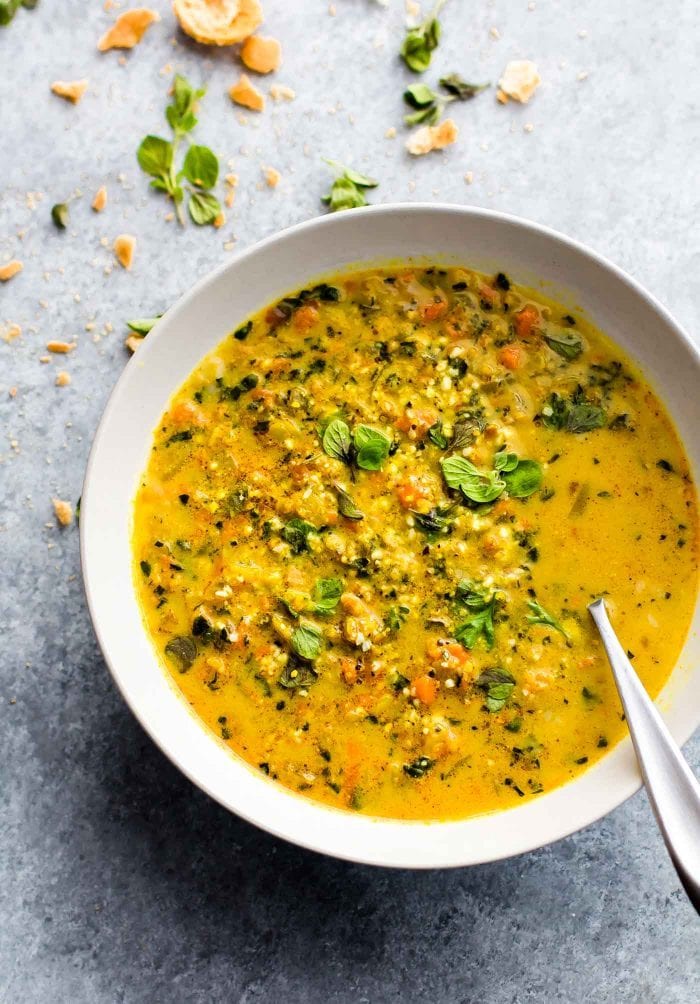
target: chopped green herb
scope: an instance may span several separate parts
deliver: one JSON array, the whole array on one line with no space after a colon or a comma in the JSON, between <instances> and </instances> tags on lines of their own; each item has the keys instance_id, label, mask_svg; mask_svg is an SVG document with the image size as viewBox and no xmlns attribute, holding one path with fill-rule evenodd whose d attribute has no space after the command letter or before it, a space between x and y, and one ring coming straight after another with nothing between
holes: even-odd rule
<instances>
[{"instance_id":1,"label":"chopped green herb","mask_svg":"<svg viewBox=\"0 0 700 1004\"><path fill-rule=\"evenodd\" d=\"M547 345L554 351L567 361L571 361L577 358L582 353L584 348L582 339L576 334L568 332L560 332L555 334L545 334L544 339Z\"/></svg>"},{"instance_id":2,"label":"chopped green herb","mask_svg":"<svg viewBox=\"0 0 700 1004\"><path fill-rule=\"evenodd\" d=\"M66 229L69 224L69 209L67 203L60 203L54 205L51 210L51 215L53 222L58 229Z\"/></svg>"},{"instance_id":3,"label":"chopped green herb","mask_svg":"<svg viewBox=\"0 0 700 1004\"><path fill-rule=\"evenodd\" d=\"M152 568L150 563L146 560L140 560L140 568L145 577L149 577L151 573Z\"/></svg>"},{"instance_id":4,"label":"chopped green herb","mask_svg":"<svg viewBox=\"0 0 700 1004\"><path fill-rule=\"evenodd\" d=\"M320 579L316 582L313 590L312 597L315 612L322 614L329 614L335 611L343 591L343 584L342 580L334 578L328 579Z\"/></svg>"},{"instance_id":5,"label":"chopped green herb","mask_svg":"<svg viewBox=\"0 0 700 1004\"><path fill-rule=\"evenodd\" d=\"M355 427L353 437L357 466L365 470L374 471L380 470L389 453L391 446L391 440L382 432L366 425L361 424Z\"/></svg>"},{"instance_id":6,"label":"chopped green herb","mask_svg":"<svg viewBox=\"0 0 700 1004\"><path fill-rule=\"evenodd\" d=\"M486 691L486 705L489 712L494 713L500 711L506 704L515 686L515 679L508 671L500 668L485 670L477 679L476 686Z\"/></svg>"},{"instance_id":7,"label":"chopped green herb","mask_svg":"<svg viewBox=\"0 0 700 1004\"><path fill-rule=\"evenodd\" d=\"M367 205L365 194L366 189L377 187L379 182L361 174L333 160L326 160L327 164L340 172L334 181L328 194L322 197L322 201L328 205L331 212L360 207Z\"/></svg>"},{"instance_id":8,"label":"chopped green herb","mask_svg":"<svg viewBox=\"0 0 700 1004\"><path fill-rule=\"evenodd\" d=\"M334 486L337 496L338 502L338 511L340 515L348 519L358 521L364 519L364 515L358 507L350 494L337 483Z\"/></svg>"},{"instance_id":9,"label":"chopped green herb","mask_svg":"<svg viewBox=\"0 0 700 1004\"><path fill-rule=\"evenodd\" d=\"M465 101L473 98L490 86L490 83L479 84L475 84L464 81L458 73L453 73L441 78L440 79L440 85L451 95L458 100Z\"/></svg>"},{"instance_id":10,"label":"chopped green herb","mask_svg":"<svg viewBox=\"0 0 700 1004\"><path fill-rule=\"evenodd\" d=\"M443 425L442 421L438 421L428 429L428 436L433 444L444 450L448 447L449 442L443 431Z\"/></svg>"},{"instance_id":11,"label":"chopped green herb","mask_svg":"<svg viewBox=\"0 0 700 1004\"><path fill-rule=\"evenodd\" d=\"M321 651L323 635L319 628L309 622L304 621L293 631L290 640L291 647L297 656L306 661L312 662L317 659Z\"/></svg>"},{"instance_id":12,"label":"chopped green herb","mask_svg":"<svg viewBox=\"0 0 700 1004\"><path fill-rule=\"evenodd\" d=\"M446 0L438 0L434 7L422 23L414 27L408 29L400 50L400 55L409 69L417 73L424 72L430 64L433 51L438 47L441 31L441 27L437 17Z\"/></svg>"},{"instance_id":13,"label":"chopped green herb","mask_svg":"<svg viewBox=\"0 0 700 1004\"><path fill-rule=\"evenodd\" d=\"M543 607L535 600L529 600L528 605L531 612L526 618L529 624L538 624L551 627L559 632L568 640L568 634L561 624Z\"/></svg>"},{"instance_id":14,"label":"chopped green herb","mask_svg":"<svg viewBox=\"0 0 700 1004\"><path fill-rule=\"evenodd\" d=\"M318 533L316 527L299 517L296 517L291 520L282 528L281 535L284 540L289 544L293 553L299 555L309 550L308 541L309 535L313 533Z\"/></svg>"},{"instance_id":15,"label":"chopped green herb","mask_svg":"<svg viewBox=\"0 0 700 1004\"><path fill-rule=\"evenodd\" d=\"M425 756L420 756L411 763L403 765L403 770L406 775L413 779L420 779L434 766L435 761Z\"/></svg>"},{"instance_id":16,"label":"chopped green herb","mask_svg":"<svg viewBox=\"0 0 700 1004\"><path fill-rule=\"evenodd\" d=\"M387 626L391 632L398 632L405 622L410 610L407 606L401 605L389 607L385 621ZM392 685L397 689L401 689L410 682L404 677L397 673L395 677L399 677L403 681L397 688L395 683Z\"/></svg>"},{"instance_id":17,"label":"chopped green herb","mask_svg":"<svg viewBox=\"0 0 700 1004\"><path fill-rule=\"evenodd\" d=\"M153 317L135 319L126 322L128 328L140 336L144 336L148 334L162 316L162 314L158 314Z\"/></svg>"},{"instance_id":18,"label":"chopped green herb","mask_svg":"<svg viewBox=\"0 0 700 1004\"><path fill-rule=\"evenodd\" d=\"M293 660L289 660L278 680L278 685L285 689L292 690L311 686L317 680L318 675L310 663L300 663Z\"/></svg>"},{"instance_id":19,"label":"chopped green herb","mask_svg":"<svg viewBox=\"0 0 700 1004\"><path fill-rule=\"evenodd\" d=\"M505 488L505 482L501 479L496 471L486 472L481 472L466 458L459 456L452 456L441 460L441 464L444 478L450 488L460 489L466 498L477 503L485 503L492 502L500 496Z\"/></svg>"},{"instance_id":20,"label":"chopped green herb","mask_svg":"<svg viewBox=\"0 0 700 1004\"><path fill-rule=\"evenodd\" d=\"M197 655L197 648L196 644L192 638L188 636L175 636L169 641L165 647L165 653L177 662L179 670L183 673L190 669Z\"/></svg>"}]
</instances>

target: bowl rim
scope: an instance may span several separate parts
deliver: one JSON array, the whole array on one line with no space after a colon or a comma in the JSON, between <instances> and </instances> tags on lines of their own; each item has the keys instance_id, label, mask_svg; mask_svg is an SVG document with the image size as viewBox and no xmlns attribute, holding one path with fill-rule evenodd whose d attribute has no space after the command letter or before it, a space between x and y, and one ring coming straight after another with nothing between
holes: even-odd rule
<instances>
[{"instance_id":1,"label":"bowl rim","mask_svg":"<svg viewBox=\"0 0 700 1004\"><path fill-rule=\"evenodd\" d=\"M384 855L373 855L366 850L354 852L332 848L313 832L291 835L285 826L258 819L254 810L234 805L185 762L180 750L161 741L148 714L132 700L106 641L93 589L93 575L99 574L91 568L88 533L89 522L84 517L80 522L80 559L83 583L89 613L102 655L118 691L143 729L165 755L190 781L225 808L268 833L309 850L356 863L387 867L421 870L450 867L462 867L501 860L523 854L562 839L589 826L621 805L641 788L642 780L636 766L626 779L619 782L603 810L596 804L555 826L545 838L511 840L512 846L498 852L469 853L438 860L391 861ZM695 364L700 369L700 348L657 298L625 271L605 257L582 243L550 227L519 216L485 208L438 202L398 203L369 206L353 210L352 219L361 216L381 218L399 213L425 213L469 217L475 220L496 221L542 237L579 255L608 272L644 302L673 332ZM241 251L206 274L185 291L168 309L164 317L173 318L189 304L200 297L226 273L278 243L321 228L340 226L347 213L315 217L275 232ZM91 484L102 442L114 414L120 408L122 392L131 379L132 368L127 364L113 386L94 435L85 471L81 499L82 517L93 507ZM377 825L400 827L446 828L484 817L469 817L465 820L428 821L359 816L307 799L302 800L323 812L354 819L362 818ZM700 723L700 711L698 707L694 721L672 731L679 744L686 742ZM261 776L261 780L297 800L302 797ZM591 774L612 755L613 751L578 778ZM152 338L139 350L142 357L156 339ZM505 816L514 810L505 809L486 815ZM629 734L615 747L631 746ZM558 789L577 783L575 778Z\"/></svg>"}]
</instances>

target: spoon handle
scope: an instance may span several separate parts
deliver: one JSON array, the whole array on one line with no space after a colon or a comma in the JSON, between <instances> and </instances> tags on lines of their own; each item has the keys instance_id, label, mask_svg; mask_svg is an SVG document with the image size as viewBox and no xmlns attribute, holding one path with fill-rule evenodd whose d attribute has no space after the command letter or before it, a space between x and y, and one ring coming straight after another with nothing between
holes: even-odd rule
<instances>
[{"instance_id":1,"label":"spoon handle","mask_svg":"<svg viewBox=\"0 0 700 1004\"><path fill-rule=\"evenodd\" d=\"M588 607L603 642L617 686L649 799L675 868L690 900L700 914L700 785L692 773L654 704L648 695L625 653L610 623L604 601L601 597Z\"/></svg>"}]
</instances>

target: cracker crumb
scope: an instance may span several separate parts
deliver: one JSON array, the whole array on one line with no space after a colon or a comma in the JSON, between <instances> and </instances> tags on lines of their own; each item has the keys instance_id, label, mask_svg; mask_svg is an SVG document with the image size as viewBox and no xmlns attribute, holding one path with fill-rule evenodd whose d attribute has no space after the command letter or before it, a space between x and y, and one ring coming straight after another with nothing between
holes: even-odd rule
<instances>
[{"instance_id":1,"label":"cracker crumb","mask_svg":"<svg viewBox=\"0 0 700 1004\"><path fill-rule=\"evenodd\" d=\"M415 21L419 20L421 12L420 4L415 0L406 0L405 5L406 12L408 17Z\"/></svg>"},{"instance_id":2,"label":"cracker crumb","mask_svg":"<svg viewBox=\"0 0 700 1004\"><path fill-rule=\"evenodd\" d=\"M523 131L527 133L529 133L533 132L534 128L534 124L532 123L526 123L523 127Z\"/></svg>"},{"instance_id":3,"label":"cracker crumb","mask_svg":"<svg viewBox=\"0 0 700 1004\"><path fill-rule=\"evenodd\" d=\"M173 68L170 63L166 63L159 71L159 75L164 76L172 74Z\"/></svg>"},{"instance_id":4,"label":"cracker crumb","mask_svg":"<svg viewBox=\"0 0 700 1004\"><path fill-rule=\"evenodd\" d=\"M589 71L580 71L577 75L577 80L580 81L585 81L589 76Z\"/></svg>"},{"instance_id":5,"label":"cracker crumb","mask_svg":"<svg viewBox=\"0 0 700 1004\"><path fill-rule=\"evenodd\" d=\"M59 371L56 375L55 382L56 386L62 387L67 386L71 383L71 379L70 374L66 371Z\"/></svg>"},{"instance_id":6,"label":"cracker crumb","mask_svg":"<svg viewBox=\"0 0 700 1004\"><path fill-rule=\"evenodd\" d=\"M252 34L262 22L263 16L259 0L173 0L173 10L183 31L202 44L221 46L228 46L242 41Z\"/></svg>"},{"instance_id":7,"label":"cracker crumb","mask_svg":"<svg viewBox=\"0 0 700 1004\"><path fill-rule=\"evenodd\" d=\"M584 39L588 37L588 30L584 28L582 28L578 30L577 34L580 39Z\"/></svg>"},{"instance_id":8,"label":"cracker crumb","mask_svg":"<svg viewBox=\"0 0 700 1004\"><path fill-rule=\"evenodd\" d=\"M235 240L229 240L225 242L224 242L223 246L224 250L229 251L233 250L235 247Z\"/></svg>"},{"instance_id":9,"label":"cracker crumb","mask_svg":"<svg viewBox=\"0 0 700 1004\"><path fill-rule=\"evenodd\" d=\"M131 353L135 353L140 346L143 340L144 339L134 334L132 334L126 338L124 344Z\"/></svg>"},{"instance_id":10,"label":"cracker crumb","mask_svg":"<svg viewBox=\"0 0 700 1004\"><path fill-rule=\"evenodd\" d=\"M471 185L473 181L473 172L471 171L467 171L464 176L464 180L466 184Z\"/></svg>"},{"instance_id":11,"label":"cracker crumb","mask_svg":"<svg viewBox=\"0 0 700 1004\"><path fill-rule=\"evenodd\" d=\"M281 178L281 174L274 167L268 166L264 166L262 169L266 184L269 188L276 188Z\"/></svg>"},{"instance_id":12,"label":"cracker crumb","mask_svg":"<svg viewBox=\"0 0 700 1004\"><path fill-rule=\"evenodd\" d=\"M494 26L489 29L489 36L495 40L500 40L501 36L500 32L498 28Z\"/></svg>"},{"instance_id":13,"label":"cracker crumb","mask_svg":"<svg viewBox=\"0 0 700 1004\"><path fill-rule=\"evenodd\" d=\"M541 81L537 68L534 62L527 60L516 60L508 63L499 82L499 89L497 93L497 99L503 104L510 98L522 103L527 103L535 92Z\"/></svg>"},{"instance_id":14,"label":"cracker crumb","mask_svg":"<svg viewBox=\"0 0 700 1004\"><path fill-rule=\"evenodd\" d=\"M107 190L105 186L101 186L96 193L92 202L92 209L96 212L102 212L106 206L107 202Z\"/></svg>"},{"instance_id":15,"label":"cracker crumb","mask_svg":"<svg viewBox=\"0 0 700 1004\"><path fill-rule=\"evenodd\" d=\"M73 520L73 510L70 502L56 498L52 498L52 501L55 514L59 524L64 527L70 525Z\"/></svg>"},{"instance_id":16,"label":"cracker crumb","mask_svg":"<svg viewBox=\"0 0 700 1004\"><path fill-rule=\"evenodd\" d=\"M417 156L426 154L434 150L440 150L455 142L458 136L458 129L454 121L448 118L436 126L425 126L419 129L410 136L406 142L406 149L413 155Z\"/></svg>"},{"instance_id":17,"label":"cracker crumb","mask_svg":"<svg viewBox=\"0 0 700 1004\"><path fill-rule=\"evenodd\" d=\"M160 15L157 11L146 8L135 8L122 13L110 28L99 40L97 46L98 50L103 52L115 48L130 49L137 45L150 25L161 20Z\"/></svg>"},{"instance_id":18,"label":"cracker crumb","mask_svg":"<svg viewBox=\"0 0 700 1004\"><path fill-rule=\"evenodd\" d=\"M397 131L396 127L392 126L387 129L385 133L385 138L392 139L396 137Z\"/></svg>"},{"instance_id":19,"label":"cracker crumb","mask_svg":"<svg viewBox=\"0 0 700 1004\"><path fill-rule=\"evenodd\" d=\"M248 69L260 74L266 74L277 70L281 63L281 45L276 38L251 35L244 43L240 52L241 60Z\"/></svg>"},{"instance_id":20,"label":"cracker crumb","mask_svg":"<svg viewBox=\"0 0 700 1004\"><path fill-rule=\"evenodd\" d=\"M328 10L328 14L332 17L335 17L337 12L334 4L329 4Z\"/></svg>"},{"instance_id":21,"label":"cracker crumb","mask_svg":"<svg viewBox=\"0 0 700 1004\"><path fill-rule=\"evenodd\" d=\"M39 362L43 364L47 364L51 362L51 356L49 355L44 355L39 357Z\"/></svg>"},{"instance_id":22,"label":"cracker crumb","mask_svg":"<svg viewBox=\"0 0 700 1004\"><path fill-rule=\"evenodd\" d=\"M76 105L82 98L88 86L88 79L73 81L63 81L59 80L55 81L51 84L51 91L58 96Z\"/></svg>"},{"instance_id":23,"label":"cracker crumb","mask_svg":"<svg viewBox=\"0 0 700 1004\"><path fill-rule=\"evenodd\" d=\"M171 212L166 213L164 216L164 220L167 222L173 222L175 218L175 213L171 211Z\"/></svg>"},{"instance_id":24,"label":"cracker crumb","mask_svg":"<svg viewBox=\"0 0 700 1004\"><path fill-rule=\"evenodd\" d=\"M17 388L18 387L14 386L10 388L9 389L8 393L10 397L11 398L16 398L17 394Z\"/></svg>"},{"instance_id":25,"label":"cracker crumb","mask_svg":"<svg viewBox=\"0 0 700 1004\"><path fill-rule=\"evenodd\" d=\"M264 95L255 88L250 79L246 74L241 74L239 79L229 90L229 96L233 102L249 109L260 112L264 110L265 104L265 100Z\"/></svg>"},{"instance_id":26,"label":"cracker crumb","mask_svg":"<svg viewBox=\"0 0 700 1004\"><path fill-rule=\"evenodd\" d=\"M57 340L52 340L46 343L46 348L49 352L57 354L67 354L75 349L77 343Z\"/></svg>"},{"instance_id":27,"label":"cracker crumb","mask_svg":"<svg viewBox=\"0 0 700 1004\"><path fill-rule=\"evenodd\" d=\"M225 224L226 220L225 214L221 211L213 221L213 226L215 229L219 229Z\"/></svg>"},{"instance_id":28,"label":"cracker crumb","mask_svg":"<svg viewBox=\"0 0 700 1004\"><path fill-rule=\"evenodd\" d=\"M9 344L21 335L22 329L20 325L15 323L10 323L3 329L2 336L3 340Z\"/></svg>"},{"instance_id":29,"label":"cracker crumb","mask_svg":"<svg viewBox=\"0 0 700 1004\"><path fill-rule=\"evenodd\" d=\"M294 100L296 96L296 92L291 87L280 84L273 84L270 88L270 95L275 102L278 102L283 100L290 101Z\"/></svg>"},{"instance_id":30,"label":"cracker crumb","mask_svg":"<svg viewBox=\"0 0 700 1004\"><path fill-rule=\"evenodd\" d=\"M0 267L0 281L4 282L8 281L23 270L23 263L17 259L13 259Z\"/></svg>"},{"instance_id":31,"label":"cracker crumb","mask_svg":"<svg viewBox=\"0 0 700 1004\"><path fill-rule=\"evenodd\" d=\"M113 246L115 256L120 265L126 270L130 270L132 266L136 243L136 239L133 235L125 234L121 234L116 237Z\"/></svg>"}]
</instances>

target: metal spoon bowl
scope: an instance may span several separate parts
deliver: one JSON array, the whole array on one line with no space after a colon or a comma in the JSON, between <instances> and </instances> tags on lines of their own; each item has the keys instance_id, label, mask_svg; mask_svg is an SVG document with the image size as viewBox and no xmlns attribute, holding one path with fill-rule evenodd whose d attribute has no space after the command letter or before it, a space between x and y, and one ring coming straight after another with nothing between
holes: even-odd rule
<instances>
[{"instance_id":1,"label":"metal spoon bowl","mask_svg":"<svg viewBox=\"0 0 700 1004\"><path fill-rule=\"evenodd\" d=\"M648 796L669 853L685 891L700 914L700 785L692 773L653 702L648 695L624 651L609 620L604 601L601 597L587 607L602 639L618 690Z\"/></svg>"}]
</instances>

